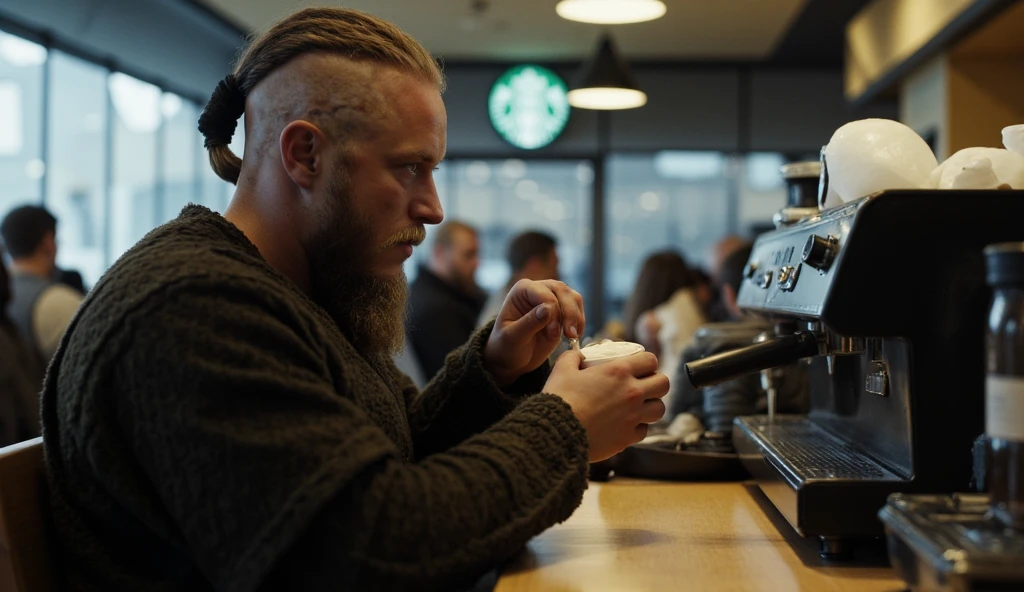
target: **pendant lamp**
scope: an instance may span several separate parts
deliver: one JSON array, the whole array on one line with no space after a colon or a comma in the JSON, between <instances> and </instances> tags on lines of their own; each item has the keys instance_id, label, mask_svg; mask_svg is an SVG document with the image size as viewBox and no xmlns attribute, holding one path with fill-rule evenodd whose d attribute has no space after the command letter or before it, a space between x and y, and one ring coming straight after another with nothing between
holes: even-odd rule
<instances>
[{"instance_id":1,"label":"pendant lamp","mask_svg":"<svg viewBox=\"0 0 1024 592\"><path fill-rule=\"evenodd\" d=\"M599 41L596 54L584 65L579 78L568 93L567 98L570 105L577 108L599 110L615 110L635 108L645 105L647 101L647 95L640 90L635 78L617 52L612 39L608 34L604 34Z\"/></svg>"},{"instance_id":2,"label":"pendant lamp","mask_svg":"<svg viewBox=\"0 0 1024 592\"><path fill-rule=\"evenodd\" d=\"M661 0L561 0L556 6L556 14L568 20L597 24L625 24L643 22L658 19L666 13L666 4Z\"/></svg>"}]
</instances>

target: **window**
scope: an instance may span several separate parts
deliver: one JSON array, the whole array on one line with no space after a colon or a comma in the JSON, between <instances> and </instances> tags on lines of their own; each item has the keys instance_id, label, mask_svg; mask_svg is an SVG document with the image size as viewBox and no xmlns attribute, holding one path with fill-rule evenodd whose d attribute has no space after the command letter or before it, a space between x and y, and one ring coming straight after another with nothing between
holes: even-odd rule
<instances>
[{"instance_id":1,"label":"window","mask_svg":"<svg viewBox=\"0 0 1024 592\"><path fill-rule=\"evenodd\" d=\"M550 233L557 239L561 279L585 296L590 286L590 254L592 217L593 171L589 161L563 160L549 161L508 159L504 160L467 160L449 161L434 175L446 220L460 220L477 228L480 234L480 266L477 273L477 281L487 292L503 288L511 274L506 259L507 244L519 233L528 230L538 230ZM428 228L428 241L417 252L416 261L425 261L429 255L431 232ZM411 278L415 273L411 265L407 265L407 273Z\"/></svg>"},{"instance_id":2,"label":"window","mask_svg":"<svg viewBox=\"0 0 1024 592\"><path fill-rule=\"evenodd\" d=\"M155 86L121 73L113 73L107 80L114 109L113 166L113 180L111 190L111 219L109 259L110 264L132 246L159 221L156 209L157 159L157 130L161 123L161 90Z\"/></svg>"},{"instance_id":3,"label":"window","mask_svg":"<svg viewBox=\"0 0 1024 592\"><path fill-rule=\"evenodd\" d=\"M198 116L196 107L192 104L184 101L177 95L172 93L164 93L161 99L161 113L163 121L162 137L161 168L162 187L160 204L159 223L163 223L175 218L188 203L199 203L203 200L196 178L199 151L204 151L196 126Z\"/></svg>"},{"instance_id":4,"label":"window","mask_svg":"<svg viewBox=\"0 0 1024 592\"><path fill-rule=\"evenodd\" d=\"M647 256L661 250L676 250L693 266L704 267L710 248L724 236L734 233L749 236L771 224L771 216L785 204L786 192L779 168L784 161L778 154L753 154L746 156L732 156L715 152L664 151L651 155L612 155L608 162L608 187L606 209L606 319L620 316L626 301L632 292L640 267Z\"/></svg>"},{"instance_id":5,"label":"window","mask_svg":"<svg viewBox=\"0 0 1024 592\"><path fill-rule=\"evenodd\" d=\"M42 153L43 88L44 70L48 51L40 45L0 31L0 218L14 206L41 201L42 180L46 169Z\"/></svg>"},{"instance_id":6,"label":"window","mask_svg":"<svg viewBox=\"0 0 1024 592\"><path fill-rule=\"evenodd\" d=\"M58 219L58 266L81 272L87 285L94 285L107 266L104 249L106 189L107 70L53 50L50 55L51 81L49 100L50 121L47 146L47 186L46 205Z\"/></svg>"}]
</instances>

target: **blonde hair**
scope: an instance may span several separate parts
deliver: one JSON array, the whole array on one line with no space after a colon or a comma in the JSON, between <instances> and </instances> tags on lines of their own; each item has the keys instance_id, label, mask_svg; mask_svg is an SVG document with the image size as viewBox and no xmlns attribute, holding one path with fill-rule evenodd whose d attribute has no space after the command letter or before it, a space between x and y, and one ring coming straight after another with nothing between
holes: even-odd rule
<instances>
[{"instance_id":1,"label":"blonde hair","mask_svg":"<svg viewBox=\"0 0 1024 592\"><path fill-rule=\"evenodd\" d=\"M239 117L244 113L245 98L254 87L271 73L300 55L315 52L335 53L359 61L365 60L392 67L423 78L444 91L444 79L437 62L421 44L389 22L356 10L340 8L307 8L280 21L252 40L239 59L232 74L217 86L199 121L199 128L205 137L211 166L218 176L229 182L237 184L241 169L241 159L230 150L229 144Z\"/></svg>"}]
</instances>

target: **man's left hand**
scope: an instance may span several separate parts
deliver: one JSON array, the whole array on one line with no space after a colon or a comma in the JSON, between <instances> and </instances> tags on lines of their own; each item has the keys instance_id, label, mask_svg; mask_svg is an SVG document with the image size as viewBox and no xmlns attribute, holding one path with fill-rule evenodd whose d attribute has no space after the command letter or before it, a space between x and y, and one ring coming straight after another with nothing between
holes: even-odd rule
<instances>
[{"instance_id":1,"label":"man's left hand","mask_svg":"<svg viewBox=\"0 0 1024 592\"><path fill-rule=\"evenodd\" d=\"M553 280L536 281L522 280L515 284L503 304L484 350L484 366L501 386L509 385L523 375L536 369L548 358L558 345L563 335L570 338L580 338L585 328L584 306L582 296L562 282Z\"/></svg>"}]
</instances>

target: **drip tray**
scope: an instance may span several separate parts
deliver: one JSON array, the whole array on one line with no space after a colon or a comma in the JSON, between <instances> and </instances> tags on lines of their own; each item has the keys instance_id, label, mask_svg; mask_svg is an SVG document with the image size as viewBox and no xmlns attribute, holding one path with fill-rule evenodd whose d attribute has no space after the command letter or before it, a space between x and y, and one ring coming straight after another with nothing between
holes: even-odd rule
<instances>
[{"instance_id":1,"label":"drip tray","mask_svg":"<svg viewBox=\"0 0 1024 592\"><path fill-rule=\"evenodd\" d=\"M804 416L778 416L770 424L766 416L739 417L734 422L733 441L743 464L755 478L760 488L798 533L804 536L817 536L827 538L850 538L883 535L883 526L876 516L890 494L910 489L910 483L849 443L837 437Z\"/></svg>"}]
</instances>

